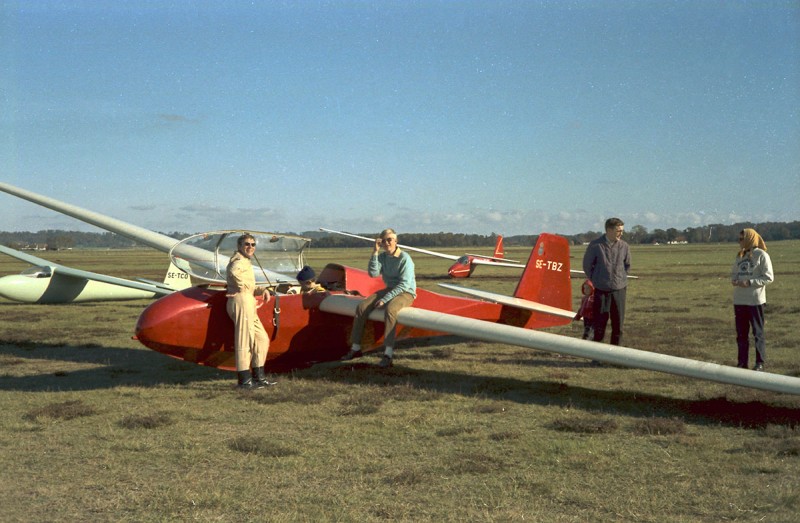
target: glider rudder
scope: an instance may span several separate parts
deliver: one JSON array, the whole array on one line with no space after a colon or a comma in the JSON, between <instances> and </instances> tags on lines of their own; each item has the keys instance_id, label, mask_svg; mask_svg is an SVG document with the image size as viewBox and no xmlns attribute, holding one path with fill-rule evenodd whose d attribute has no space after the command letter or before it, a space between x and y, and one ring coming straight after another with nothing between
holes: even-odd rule
<instances>
[{"instance_id":1,"label":"glider rudder","mask_svg":"<svg viewBox=\"0 0 800 523\"><path fill-rule=\"evenodd\" d=\"M496 241L495 249L493 255L494 258L498 258L500 259L504 258L504 254L503 237L502 235L498 235Z\"/></svg>"},{"instance_id":2,"label":"glider rudder","mask_svg":"<svg viewBox=\"0 0 800 523\"><path fill-rule=\"evenodd\" d=\"M572 310L569 245L566 238L548 233L542 233L535 244L517 287L513 296L566 310Z\"/></svg>"}]
</instances>

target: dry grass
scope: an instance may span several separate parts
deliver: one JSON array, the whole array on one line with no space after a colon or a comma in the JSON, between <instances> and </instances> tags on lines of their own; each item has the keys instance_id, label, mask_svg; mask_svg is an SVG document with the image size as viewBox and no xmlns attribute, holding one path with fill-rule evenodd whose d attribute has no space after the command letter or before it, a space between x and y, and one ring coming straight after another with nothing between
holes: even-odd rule
<instances>
[{"instance_id":1,"label":"dry grass","mask_svg":"<svg viewBox=\"0 0 800 523\"><path fill-rule=\"evenodd\" d=\"M145 350L130 338L135 319L147 301L60 306L33 306L0 302L0 486L4 521L388 521L795 521L800 508L800 398L624 368L592 366L588 361L497 344L466 342L453 337L402 344L393 369L377 369L377 357L368 356L353 364L327 364L278 375L279 385L244 395L235 389L232 374L195 366ZM631 285L626 340L634 347L722 363L735 362L735 344L727 274L733 246L634 247L634 269L642 278ZM800 241L770 244L778 280L768 290L769 371L799 376L796 297L800 291L800 274L785 269L800 266ZM163 257L143 250L107 258L116 261L129 256L123 276L161 277ZM508 271L480 267L469 285L510 293L515 283ZM103 254L72 252L58 255L65 264L110 273ZM447 263L417 256L420 285L433 289L442 278ZM361 266L364 251L311 251L315 268L334 257ZM19 272L24 266L0 259L0 274ZM583 328L576 324L554 330L578 338Z\"/></svg>"}]
</instances>

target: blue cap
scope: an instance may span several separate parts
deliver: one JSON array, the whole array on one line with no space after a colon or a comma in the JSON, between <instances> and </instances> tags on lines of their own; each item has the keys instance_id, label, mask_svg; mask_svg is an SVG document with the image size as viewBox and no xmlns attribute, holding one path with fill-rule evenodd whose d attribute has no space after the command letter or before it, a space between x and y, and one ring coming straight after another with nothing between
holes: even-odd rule
<instances>
[{"instance_id":1,"label":"blue cap","mask_svg":"<svg viewBox=\"0 0 800 523\"><path fill-rule=\"evenodd\" d=\"M315 278L315 272L310 266L306 265L298 272L296 279L301 282L307 281L311 280Z\"/></svg>"}]
</instances>

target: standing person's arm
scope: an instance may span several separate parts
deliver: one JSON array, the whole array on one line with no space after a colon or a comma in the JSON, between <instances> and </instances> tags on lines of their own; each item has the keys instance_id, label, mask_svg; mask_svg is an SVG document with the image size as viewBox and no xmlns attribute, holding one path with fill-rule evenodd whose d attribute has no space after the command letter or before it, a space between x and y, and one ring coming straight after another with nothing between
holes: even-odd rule
<instances>
[{"instance_id":1,"label":"standing person's arm","mask_svg":"<svg viewBox=\"0 0 800 523\"><path fill-rule=\"evenodd\" d=\"M624 265L625 273L628 274L630 270L631 264L631 260L630 249L628 244L626 244L625 248L625 252Z\"/></svg>"},{"instance_id":2,"label":"standing person's arm","mask_svg":"<svg viewBox=\"0 0 800 523\"><path fill-rule=\"evenodd\" d=\"M587 278L591 281L593 275L594 269L596 262L596 255L593 246L590 244L587 248L583 258L583 270Z\"/></svg>"},{"instance_id":3,"label":"standing person's arm","mask_svg":"<svg viewBox=\"0 0 800 523\"><path fill-rule=\"evenodd\" d=\"M753 273L753 278L749 280L750 285L754 286L763 287L774 281L774 276L770 256L765 252L761 252L759 258L757 266Z\"/></svg>"}]
</instances>

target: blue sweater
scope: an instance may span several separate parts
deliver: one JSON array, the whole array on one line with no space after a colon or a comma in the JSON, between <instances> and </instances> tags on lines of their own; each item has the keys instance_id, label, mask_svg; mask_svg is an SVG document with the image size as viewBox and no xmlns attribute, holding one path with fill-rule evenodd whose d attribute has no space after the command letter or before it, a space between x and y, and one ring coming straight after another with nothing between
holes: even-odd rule
<instances>
[{"instance_id":1,"label":"blue sweater","mask_svg":"<svg viewBox=\"0 0 800 523\"><path fill-rule=\"evenodd\" d=\"M401 251L399 256L395 257L384 251L370 258L368 266L368 272L371 277L375 277L381 275L385 285L390 291L382 298L385 303L403 292L409 293L416 297L415 267L412 258L405 251Z\"/></svg>"}]
</instances>

